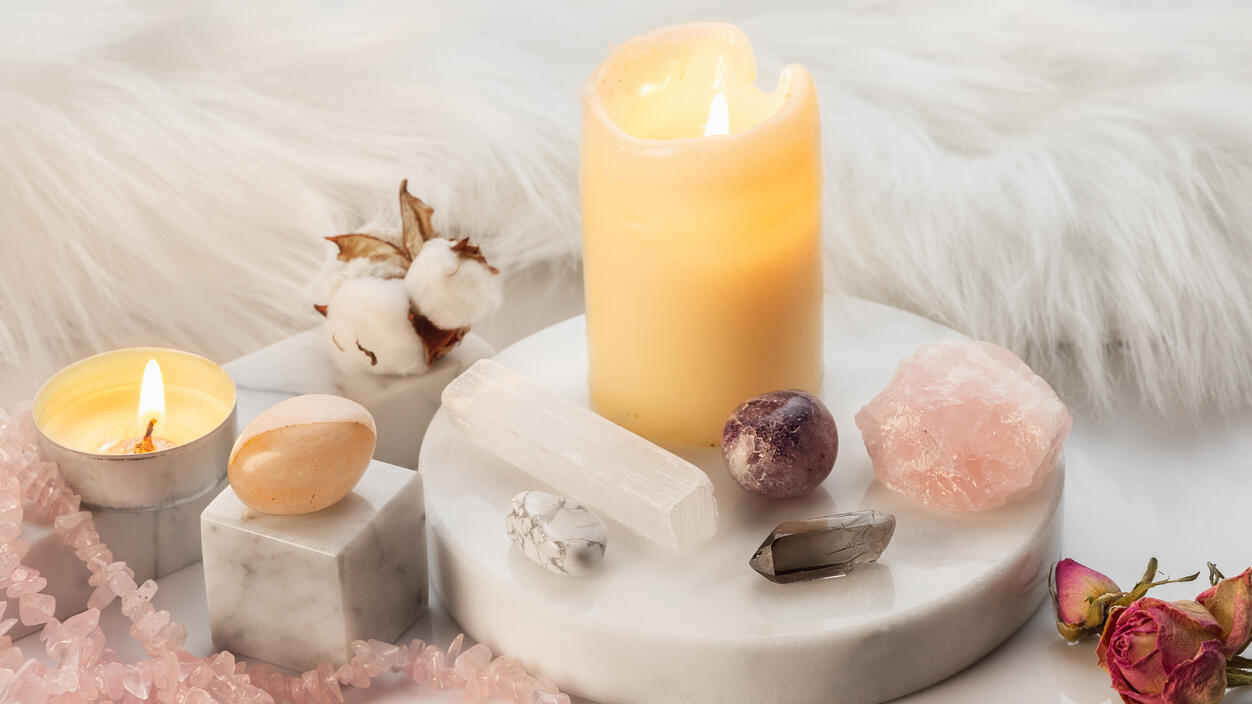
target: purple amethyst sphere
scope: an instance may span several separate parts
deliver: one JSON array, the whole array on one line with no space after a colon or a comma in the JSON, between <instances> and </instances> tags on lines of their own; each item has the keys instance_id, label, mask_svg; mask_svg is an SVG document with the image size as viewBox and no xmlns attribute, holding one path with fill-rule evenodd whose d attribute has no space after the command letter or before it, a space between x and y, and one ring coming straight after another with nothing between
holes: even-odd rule
<instances>
[{"instance_id":1,"label":"purple amethyst sphere","mask_svg":"<svg viewBox=\"0 0 1252 704\"><path fill-rule=\"evenodd\" d=\"M724 426L721 448L724 462L732 478L747 491L768 497L785 498L800 496L817 487L830 473L837 455L838 441L836 425L832 415L820 399L802 390L780 390L753 397L735 409Z\"/></svg>"}]
</instances>

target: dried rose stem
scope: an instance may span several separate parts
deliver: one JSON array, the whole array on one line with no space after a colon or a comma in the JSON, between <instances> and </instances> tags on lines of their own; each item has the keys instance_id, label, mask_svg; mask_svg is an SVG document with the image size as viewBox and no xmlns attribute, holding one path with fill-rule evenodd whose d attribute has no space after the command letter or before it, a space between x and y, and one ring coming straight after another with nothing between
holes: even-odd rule
<instances>
[{"instance_id":1,"label":"dried rose stem","mask_svg":"<svg viewBox=\"0 0 1252 704\"><path fill-rule=\"evenodd\" d=\"M342 667L326 662L298 676L287 676L266 665L249 666L226 651L202 659L183 649L188 630L150 602L158 587L152 579L136 585L133 571L101 542L90 512L80 509L80 497L66 485L56 464L38 459L33 422L28 411L14 419L0 410L0 589L18 602L19 619L27 626L44 625L40 636L53 667L25 657L7 633L18 619L0 620L0 704L67 704L109 701L173 704L328 704L344 702L341 686L368 687L372 680L388 672L402 672L416 683L440 689L462 688L465 701L478 702L494 696L510 697L516 704L569 704L570 698L544 679L528 674L519 660L505 656L493 659L490 649L480 643L462 652L463 635L456 638L447 651L415 639L405 646L373 640L352 642L353 657ZM26 500L52 523L62 542L73 548L90 572L89 584L95 587L86 609L61 623L55 617L56 598L43 592L48 581L35 570L20 563L30 546L19 538ZM123 613L131 622L130 634L142 644L149 658L128 664L118 660L99 625L100 611L118 599ZM0 618L9 604L0 601Z\"/></svg>"}]
</instances>

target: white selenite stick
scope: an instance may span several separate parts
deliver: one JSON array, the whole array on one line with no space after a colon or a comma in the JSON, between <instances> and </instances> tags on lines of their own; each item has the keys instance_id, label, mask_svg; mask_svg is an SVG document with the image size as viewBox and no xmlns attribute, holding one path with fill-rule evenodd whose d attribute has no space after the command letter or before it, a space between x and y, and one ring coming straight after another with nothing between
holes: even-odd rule
<instances>
[{"instance_id":1,"label":"white selenite stick","mask_svg":"<svg viewBox=\"0 0 1252 704\"><path fill-rule=\"evenodd\" d=\"M441 399L451 424L468 438L564 495L583 503L646 538L671 549L680 550L700 543L716 533L717 506L710 479L696 466L567 399L558 396L493 360L481 360L446 386Z\"/></svg>"}]
</instances>

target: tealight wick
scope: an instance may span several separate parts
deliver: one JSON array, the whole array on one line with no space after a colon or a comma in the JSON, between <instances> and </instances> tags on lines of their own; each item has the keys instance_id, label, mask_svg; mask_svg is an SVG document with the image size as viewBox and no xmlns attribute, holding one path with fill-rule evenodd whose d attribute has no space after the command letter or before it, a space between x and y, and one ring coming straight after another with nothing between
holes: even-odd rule
<instances>
[{"instance_id":1,"label":"tealight wick","mask_svg":"<svg viewBox=\"0 0 1252 704\"><path fill-rule=\"evenodd\" d=\"M144 436L134 444L132 454L142 454L156 451L157 449L153 440L153 434L156 423L156 419L152 417L148 422Z\"/></svg>"}]
</instances>

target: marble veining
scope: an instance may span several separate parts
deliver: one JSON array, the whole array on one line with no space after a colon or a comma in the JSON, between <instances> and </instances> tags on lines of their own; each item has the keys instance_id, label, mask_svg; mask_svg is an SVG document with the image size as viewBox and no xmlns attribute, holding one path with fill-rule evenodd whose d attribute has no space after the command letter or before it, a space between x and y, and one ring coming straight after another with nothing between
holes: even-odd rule
<instances>
[{"instance_id":1,"label":"marble veining","mask_svg":"<svg viewBox=\"0 0 1252 704\"><path fill-rule=\"evenodd\" d=\"M510 540L529 559L554 573L579 576L589 574L598 569L604 557L607 544L607 528L597 515L581 505L558 496L534 490L519 493L510 502L506 520L506 531Z\"/></svg>"},{"instance_id":2,"label":"marble veining","mask_svg":"<svg viewBox=\"0 0 1252 704\"><path fill-rule=\"evenodd\" d=\"M348 645L352 640L373 638L389 641L400 635L418 616L427 603L426 557L424 531L425 520L421 474L377 461L372 463L352 493L333 506L314 513L286 516L263 514L247 508L227 487L202 515L205 585L214 646L292 669L303 670L325 660L341 663L350 655Z\"/></svg>"}]
</instances>

